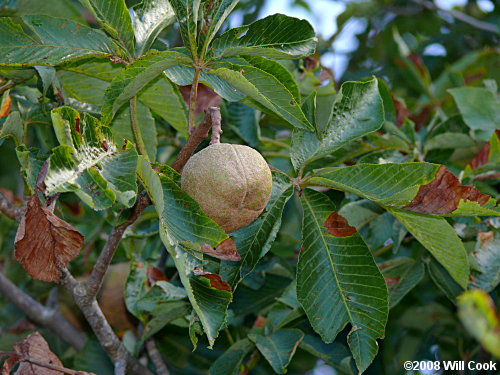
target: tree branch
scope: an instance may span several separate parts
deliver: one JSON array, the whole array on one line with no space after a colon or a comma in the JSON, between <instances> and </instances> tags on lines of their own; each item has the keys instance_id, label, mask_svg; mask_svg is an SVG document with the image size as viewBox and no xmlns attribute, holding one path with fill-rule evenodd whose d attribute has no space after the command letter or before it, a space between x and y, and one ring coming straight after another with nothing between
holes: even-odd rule
<instances>
[{"instance_id":1,"label":"tree branch","mask_svg":"<svg viewBox=\"0 0 500 375\"><path fill-rule=\"evenodd\" d=\"M76 329L55 309L48 309L39 303L7 279L4 274L0 272L0 293L17 308L25 313L30 320L40 326L47 328L74 348L78 350L82 349L86 341L85 335Z\"/></svg>"},{"instance_id":2,"label":"tree branch","mask_svg":"<svg viewBox=\"0 0 500 375\"><path fill-rule=\"evenodd\" d=\"M98 293L107 270L111 262L117 248L126 229L136 221L144 209L151 204L151 202L146 192L144 192L139 195L136 203L134 207L132 216L124 223L112 229L107 241L96 262L89 277L84 285L86 297L88 298L94 298Z\"/></svg>"},{"instance_id":3,"label":"tree branch","mask_svg":"<svg viewBox=\"0 0 500 375\"><path fill-rule=\"evenodd\" d=\"M211 107L206 110L206 113L204 119L191 133L186 143L180 152L172 166L172 168L178 172L182 172L183 168L198 146L208 135L210 128L220 128L221 118L220 109L217 107Z\"/></svg>"},{"instance_id":4,"label":"tree branch","mask_svg":"<svg viewBox=\"0 0 500 375\"><path fill-rule=\"evenodd\" d=\"M125 360L127 369L130 374L137 375L153 375L150 371L139 363L139 361L129 353L123 344L116 335L106 319L96 300L95 296L88 297L85 285L75 280L66 268L61 269L63 275L61 279L61 283L72 296L75 302L82 312L98 339L101 345L115 366L115 374L123 374L123 364Z\"/></svg>"},{"instance_id":5,"label":"tree branch","mask_svg":"<svg viewBox=\"0 0 500 375\"><path fill-rule=\"evenodd\" d=\"M4 194L0 192L0 212L4 214L6 216L14 220L19 221L20 221L22 217L24 214L25 208L23 207L14 206L5 196Z\"/></svg>"},{"instance_id":6,"label":"tree branch","mask_svg":"<svg viewBox=\"0 0 500 375\"><path fill-rule=\"evenodd\" d=\"M154 338L150 338L146 343L146 347L148 354L156 369L157 374L160 375L170 375L170 371L168 369L159 352L153 339Z\"/></svg>"}]
</instances>

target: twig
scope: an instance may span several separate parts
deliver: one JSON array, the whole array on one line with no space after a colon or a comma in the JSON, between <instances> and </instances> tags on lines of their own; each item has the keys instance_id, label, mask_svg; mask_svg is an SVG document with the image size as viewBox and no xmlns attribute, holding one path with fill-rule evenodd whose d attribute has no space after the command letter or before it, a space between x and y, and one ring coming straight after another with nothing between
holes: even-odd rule
<instances>
[{"instance_id":1,"label":"twig","mask_svg":"<svg viewBox=\"0 0 500 375\"><path fill-rule=\"evenodd\" d=\"M157 374L160 375L170 375L170 371L168 369L159 352L153 339L149 339L146 343L146 347L148 354L152 361L156 369Z\"/></svg>"},{"instance_id":2,"label":"twig","mask_svg":"<svg viewBox=\"0 0 500 375\"><path fill-rule=\"evenodd\" d=\"M4 214L6 216L14 220L19 221L20 221L25 212L25 208L23 207L14 206L5 196L4 194L0 192L0 212Z\"/></svg>"},{"instance_id":3,"label":"twig","mask_svg":"<svg viewBox=\"0 0 500 375\"><path fill-rule=\"evenodd\" d=\"M412 0L416 3L430 10L436 11L440 11L449 15L458 20L468 24L476 28L484 31L491 32L496 34L500 34L500 28L492 24L478 20L464 13L458 11L452 10L446 10L439 7L435 4L429 1L421 0Z\"/></svg>"},{"instance_id":4,"label":"twig","mask_svg":"<svg viewBox=\"0 0 500 375\"><path fill-rule=\"evenodd\" d=\"M189 99L189 107L188 130L188 135L193 131L195 120L195 112L198 94L198 89L199 81L201 70L199 67L195 67L194 75Z\"/></svg>"},{"instance_id":5,"label":"twig","mask_svg":"<svg viewBox=\"0 0 500 375\"><path fill-rule=\"evenodd\" d=\"M89 298L84 285L75 280L66 268L61 269L63 275L61 279L61 283L68 291L72 296L75 302L82 312L106 353L118 369L123 366L119 364L126 360L128 373L135 375L153 375L150 371L139 363L139 361L129 353L121 341L120 341L107 321L94 296ZM117 375L121 373L115 371Z\"/></svg>"},{"instance_id":6,"label":"twig","mask_svg":"<svg viewBox=\"0 0 500 375\"><path fill-rule=\"evenodd\" d=\"M30 296L7 279L4 274L0 272L0 293L15 306L20 310L24 312L29 319L36 324L47 328L77 350L81 350L86 342L86 338L84 334L77 330L56 310L47 308L36 301Z\"/></svg>"},{"instance_id":7,"label":"twig","mask_svg":"<svg viewBox=\"0 0 500 375\"><path fill-rule=\"evenodd\" d=\"M192 131L186 143L180 152L172 166L173 169L179 172L181 172L183 168L198 146L208 135L210 129L216 124L221 121L220 109L217 107L211 107L206 110L205 117L201 123L194 129Z\"/></svg>"},{"instance_id":8,"label":"twig","mask_svg":"<svg viewBox=\"0 0 500 375\"><path fill-rule=\"evenodd\" d=\"M141 133L137 113L137 100L136 95L130 99L130 116L131 124L134 135L139 153L143 156L149 161L149 159L145 145Z\"/></svg>"},{"instance_id":9,"label":"twig","mask_svg":"<svg viewBox=\"0 0 500 375\"><path fill-rule=\"evenodd\" d=\"M223 132L222 129L222 120L220 111L213 111L211 114L212 129L212 133L210 145L216 144L220 143L221 136Z\"/></svg>"},{"instance_id":10,"label":"twig","mask_svg":"<svg viewBox=\"0 0 500 375\"><path fill-rule=\"evenodd\" d=\"M98 293L107 270L111 262L117 248L126 229L137 220L143 210L152 203L145 192L144 193L140 194L134 207L132 216L125 222L119 226L113 228L113 229L107 240L107 241L96 262L89 277L84 285L85 293L86 297L91 299L95 297Z\"/></svg>"}]
</instances>

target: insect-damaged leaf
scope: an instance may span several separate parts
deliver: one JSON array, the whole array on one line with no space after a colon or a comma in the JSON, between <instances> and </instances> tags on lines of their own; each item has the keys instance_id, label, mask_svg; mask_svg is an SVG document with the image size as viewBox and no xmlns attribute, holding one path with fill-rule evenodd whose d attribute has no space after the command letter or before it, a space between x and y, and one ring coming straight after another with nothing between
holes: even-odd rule
<instances>
[{"instance_id":1,"label":"insect-damaged leaf","mask_svg":"<svg viewBox=\"0 0 500 375\"><path fill-rule=\"evenodd\" d=\"M109 207L116 201L127 207L131 207L135 201L137 191L136 170L138 156L132 144L128 142L122 147L115 144L110 128L104 126L95 118L86 114L82 116L74 109L67 107L61 107L52 111L52 118L56 135L61 145L53 149L50 159L50 166L45 181L49 195L61 192L74 192L86 203L95 210L101 210Z\"/></svg>"},{"instance_id":2,"label":"insect-damaged leaf","mask_svg":"<svg viewBox=\"0 0 500 375\"><path fill-rule=\"evenodd\" d=\"M349 237L353 235L357 232L356 229L348 224L347 220L336 212L332 212L328 217L324 225L328 233L336 237Z\"/></svg>"},{"instance_id":3,"label":"insect-damaged leaf","mask_svg":"<svg viewBox=\"0 0 500 375\"><path fill-rule=\"evenodd\" d=\"M461 200L477 202L480 206L484 206L490 199L488 195L480 193L479 191L471 186L463 186L460 182L445 166L441 166L438 171L434 180L428 184L420 186L419 192L409 205L405 206L404 209L415 212L425 214L446 214L454 212L457 208Z\"/></svg>"},{"instance_id":4,"label":"insect-damaged leaf","mask_svg":"<svg viewBox=\"0 0 500 375\"><path fill-rule=\"evenodd\" d=\"M383 206L432 215L453 216L500 216L495 199L481 193L471 186L464 186L443 166L422 162L415 163L360 164L348 167L328 168L319 171L308 180L308 185L321 186L353 193L373 201Z\"/></svg>"},{"instance_id":5,"label":"insect-damaged leaf","mask_svg":"<svg viewBox=\"0 0 500 375\"><path fill-rule=\"evenodd\" d=\"M207 244L202 244L201 249L203 253L222 260L237 261L241 260L241 258L237 251L235 242L231 238L227 238L214 248Z\"/></svg>"},{"instance_id":6,"label":"insect-damaged leaf","mask_svg":"<svg viewBox=\"0 0 500 375\"><path fill-rule=\"evenodd\" d=\"M56 216L51 210L42 205L37 195L33 195L28 204L26 213L22 219L17 232L15 242L15 257L24 268L34 279L49 282L53 281L57 282L61 275L60 267L66 266L71 260L77 256L83 244L84 237L70 225Z\"/></svg>"}]
</instances>

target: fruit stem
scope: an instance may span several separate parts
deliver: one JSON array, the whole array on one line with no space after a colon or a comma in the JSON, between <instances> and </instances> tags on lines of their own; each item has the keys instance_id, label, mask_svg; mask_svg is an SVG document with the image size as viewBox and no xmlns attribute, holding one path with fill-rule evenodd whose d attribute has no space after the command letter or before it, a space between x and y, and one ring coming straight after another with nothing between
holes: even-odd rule
<instances>
[{"instance_id":1,"label":"fruit stem","mask_svg":"<svg viewBox=\"0 0 500 375\"><path fill-rule=\"evenodd\" d=\"M140 131L138 118L137 111L137 100L136 95L130 99L130 114L131 124L139 154L145 157L147 161L149 161L149 157L147 153L145 145Z\"/></svg>"}]
</instances>

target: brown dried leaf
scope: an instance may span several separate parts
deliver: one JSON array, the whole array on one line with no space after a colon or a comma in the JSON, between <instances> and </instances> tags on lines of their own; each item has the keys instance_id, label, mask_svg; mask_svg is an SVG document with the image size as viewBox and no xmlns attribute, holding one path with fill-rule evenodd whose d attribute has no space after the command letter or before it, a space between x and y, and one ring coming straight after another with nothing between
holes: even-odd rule
<instances>
[{"instance_id":1,"label":"brown dried leaf","mask_svg":"<svg viewBox=\"0 0 500 375\"><path fill-rule=\"evenodd\" d=\"M237 251L235 243L231 238L227 238L227 239L221 242L215 249L211 246L207 244L202 244L201 249L203 253L218 259L224 260L235 261L240 261L241 257Z\"/></svg>"},{"instance_id":2,"label":"brown dried leaf","mask_svg":"<svg viewBox=\"0 0 500 375\"><path fill-rule=\"evenodd\" d=\"M152 286L156 284L156 282L161 281L168 281L168 279L166 275L158 268L154 267L148 267L147 273L149 285Z\"/></svg>"},{"instance_id":3,"label":"brown dried leaf","mask_svg":"<svg viewBox=\"0 0 500 375\"><path fill-rule=\"evenodd\" d=\"M328 232L330 234L336 237L349 237L353 235L357 232L356 228L349 225L346 219L340 215L336 212L332 212L328 217L324 225Z\"/></svg>"},{"instance_id":4,"label":"brown dried leaf","mask_svg":"<svg viewBox=\"0 0 500 375\"><path fill-rule=\"evenodd\" d=\"M6 332L12 334L19 335L27 331L31 331L39 327L37 327L37 326L28 319L26 318L22 318L12 325L6 329Z\"/></svg>"},{"instance_id":5,"label":"brown dried leaf","mask_svg":"<svg viewBox=\"0 0 500 375\"><path fill-rule=\"evenodd\" d=\"M441 166L438 171L434 180L428 184L421 186L417 195L410 204L403 208L416 213L429 214L447 214L456 210L461 200L475 201L482 206L487 203L490 198L489 196L481 193L472 186L463 186L460 182L445 166Z\"/></svg>"},{"instance_id":6,"label":"brown dried leaf","mask_svg":"<svg viewBox=\"0 0 500 375\"><path fill-rule=\"evenodd\" d=\"M209 280L210 281L210 285L211 287L219 290L223 290L231 292L232 290L231 286L227 282L222 280L220 276L217 274L212 273L208 272L205 272L197 267L195 267L193 271L194 275L203 277Z\"/></svg>"},{"instance_id":7,"label":"brown dried leaf","mask_svg":"<svg viewBox=\"0 0 500 375\"><path fill-rule=\"evenodd\" d=\"M17 231L15 242L15 257L17 260L34 279L48 282L52 281L57 282L61 275L60 267L66 266L68 262L77 256L83 244L84 237L70 225L58 217L50 210L42 205L36 194L31 197L28 205L27 210L21 221Z\"/></svg>"},{"instance_id":8,"label":"brown dried leaf","mask_svg":"<svg viewBox=\"0 0 500 375\"><path fill-rule=\"evenodd\" d=\"M475 157L471 160L470 165L472 169L477 169L485 164L489 161L491 146L491 142L487 142L481 149ZM500 130L496 130L496 135L500 140Z\"/></svg>"},{"instance_id":9,"label":"brown dried leaf","mask_svg":"<svg viewBox=\"0 0 500 375\"><path fill-rule=\"evenodd\" d=\"M23 358L49 364L55 366L63 367L63 365L59 359L50 349L44 338L37 332L31 334L26 338L20 342L14 344L14 350ZM22 362L14 375L61 375L61 372L35 365L28 362Z\"/></svg>"},{"instance_id":10,"label":"brown dried leaf","mask_svg":"<svg viewBox=\"0 0 500 375\"><path fill-rule=\"evenodd\" d=\"M7 96L5 100L0 109L0 118L8 116L10 113L10 112L12 105L11 97L9 96Z\"/></svg>"}]
</instances>

